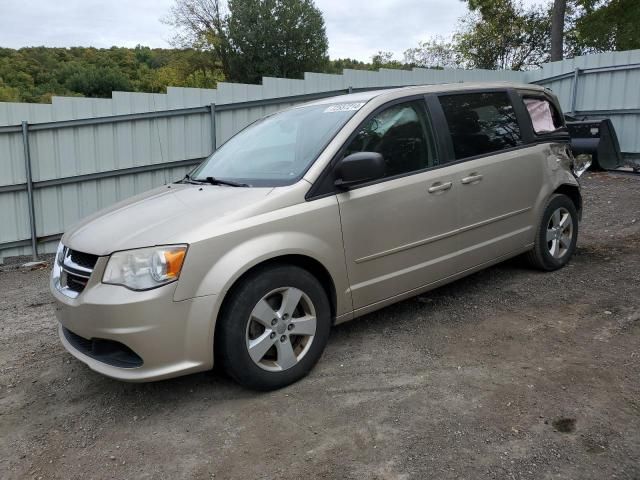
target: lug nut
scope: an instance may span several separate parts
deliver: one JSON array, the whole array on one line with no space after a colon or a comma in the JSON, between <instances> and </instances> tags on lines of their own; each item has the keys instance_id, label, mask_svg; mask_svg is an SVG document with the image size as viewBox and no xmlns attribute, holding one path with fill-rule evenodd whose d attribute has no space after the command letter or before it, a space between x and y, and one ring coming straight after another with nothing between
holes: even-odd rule
<instances>
[{"instance_id":1,"label":"lug nut","mask_svg":"<svg viewBox=\"0 0 640 480\"><path fill-rule=\"evenodd\" d=\"M289 324L287 328L289 329L287 330L292 330L294 328L294 324Z\"/></svg>"},{"instance_id":2,"label":"lug nut","mask_svg":"<svg viewBox=\"0 0 640 480\"><path fill-rule=\"evenodd\" d=\"M270 334L270 338L272 339L275 338L276 334L277 333L273 332Z\"/></svg>"},{"instance_id":3,"label":"lug nut","mask_svg":"<svg viewBox=\"0 0 640 480\"><path fill-rule=\"evenodd\" d=\"M289 318L289 315L285 313L283 316L283 319L286 320Z\"/></svg>"},{"instance_id":4,"label":"lug nut","mask_svg":"<svg viewBox=\"0 0 640 480\"><path fill-rule=\"evenodd\" d=\"M280 337L280 341L283 342L287 341L286 340L286 336L284 335L283 335Z\"/></svg>"},{"instance_id":5,"label":"lug nut","mask_svg":"<svg viewBox=\"0 0 640 480\"><path fill-rule=\"evenodd\" d=\"M277 319L272 319L271 324L272 326L276 325L277 321Z\"/></svg>"}]
</instances>

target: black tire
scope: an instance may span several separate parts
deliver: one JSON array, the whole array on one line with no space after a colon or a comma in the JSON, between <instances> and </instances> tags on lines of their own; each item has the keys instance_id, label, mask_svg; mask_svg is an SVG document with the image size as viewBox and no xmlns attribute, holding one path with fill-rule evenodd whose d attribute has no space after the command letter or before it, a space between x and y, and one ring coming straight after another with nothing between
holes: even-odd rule
<instances>
[{"instance_id":1,"label":"black tire","mask_svg":"<svg viewBox=\"0 0 640 480\"><path fill-rule=\"evenodd\" d=\"M578 216L576 208L573 202L568 196L561 194L554 194L550 198L544 211L536 232L535 243L533 249L527 253L525 257L530 265L535 268L545 271L551 271L559 269L563 267L569 262L575 251L578 237ZM569 246L559 258L553 256L550 251L550 242L547 242L547 232L553 213L559 210L567 211L570 215L571 227L570 242Z\"/></svg>"},{"instance_id":2,"label":"black tire","mask_svg":"<svg viewBox=\"0 0 640 480\"><path fill-rule=\"evenodd\" d=\"M325 291L317 279L309 272L299 267L288 265L271 265L250 273L234 288L225 302L216 327L215 344L216 363L221 364L224 371L232 378L242 385L251 389L268 391L284 387L306 376L318 361L328 341L331 325L331 308ZM280 371L268 371L261 367L251 358L247 344L247 338L249 326L254 308L268 293L281 288L293 288L302 291L310 301L315 311L316 323L315 332L308 348L294 366ZM294 331L287 339L293 345L300 337L293 337ZM281 332L276 334L276 344Z\"/></svg>"}]
</instances>

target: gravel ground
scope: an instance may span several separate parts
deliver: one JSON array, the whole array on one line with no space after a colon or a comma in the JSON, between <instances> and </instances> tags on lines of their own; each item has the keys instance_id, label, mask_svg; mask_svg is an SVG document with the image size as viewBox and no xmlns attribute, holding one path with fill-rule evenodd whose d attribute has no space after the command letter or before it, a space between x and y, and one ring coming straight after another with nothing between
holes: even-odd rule
<instances>
[{"instance_id":1,"label":"gravel ground","mask_svg":"<svg viewBox=\"0 0 640 480\"><path fill-rule=\"evenodd\" d=\"M323 358L308 378L281 391L260 394L242 389L218 374L207 373L151 384L124 384L95 374L64 351L57 338L53 303L48 291L48 270L25 271L6 264L0 271L0 478L254 478L427 479L640 479L640 177L592 173L584 181L585 212L577 254L568 268L549 274L530 271L516 259L336 328Z\"/></svg>"}]
</instances>

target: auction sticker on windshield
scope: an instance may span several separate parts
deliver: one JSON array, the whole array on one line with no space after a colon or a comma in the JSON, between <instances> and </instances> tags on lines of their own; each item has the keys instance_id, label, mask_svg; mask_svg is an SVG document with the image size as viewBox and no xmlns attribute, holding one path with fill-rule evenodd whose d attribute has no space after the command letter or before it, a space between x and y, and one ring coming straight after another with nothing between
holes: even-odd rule
<instances>
[{"instance_id":1,"label":"auction sticker on windshield","mask_svg":"<svg viewBox=\"0 0 640 480\"><path fill-rule=\"evenodd\" d=\"M351 111L356 111L366 104L364 103L347 103L343 104L339 104L333 105L324 110L324 113L340 112Z\"/></svg>"}]
</instances>

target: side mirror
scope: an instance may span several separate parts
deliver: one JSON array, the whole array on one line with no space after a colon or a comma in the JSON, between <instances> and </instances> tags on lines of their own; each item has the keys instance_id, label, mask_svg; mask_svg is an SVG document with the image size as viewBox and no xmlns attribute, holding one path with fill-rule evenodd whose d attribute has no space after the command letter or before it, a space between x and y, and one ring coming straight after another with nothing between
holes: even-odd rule
<instances>
[{"instance_id":1,"label":"side mirror","mask_svg":"<svg viewBox=\"0 0 640 480\"><path fill-rule=\"evenodd\" d=\"M338 163L335 170L335 186L342 189L348 189L352 186L374 180L384 177L385 171L385 164L383 156L379 153L373 152L357 152L341 159Z\"/></svg>"}]
</instances>

